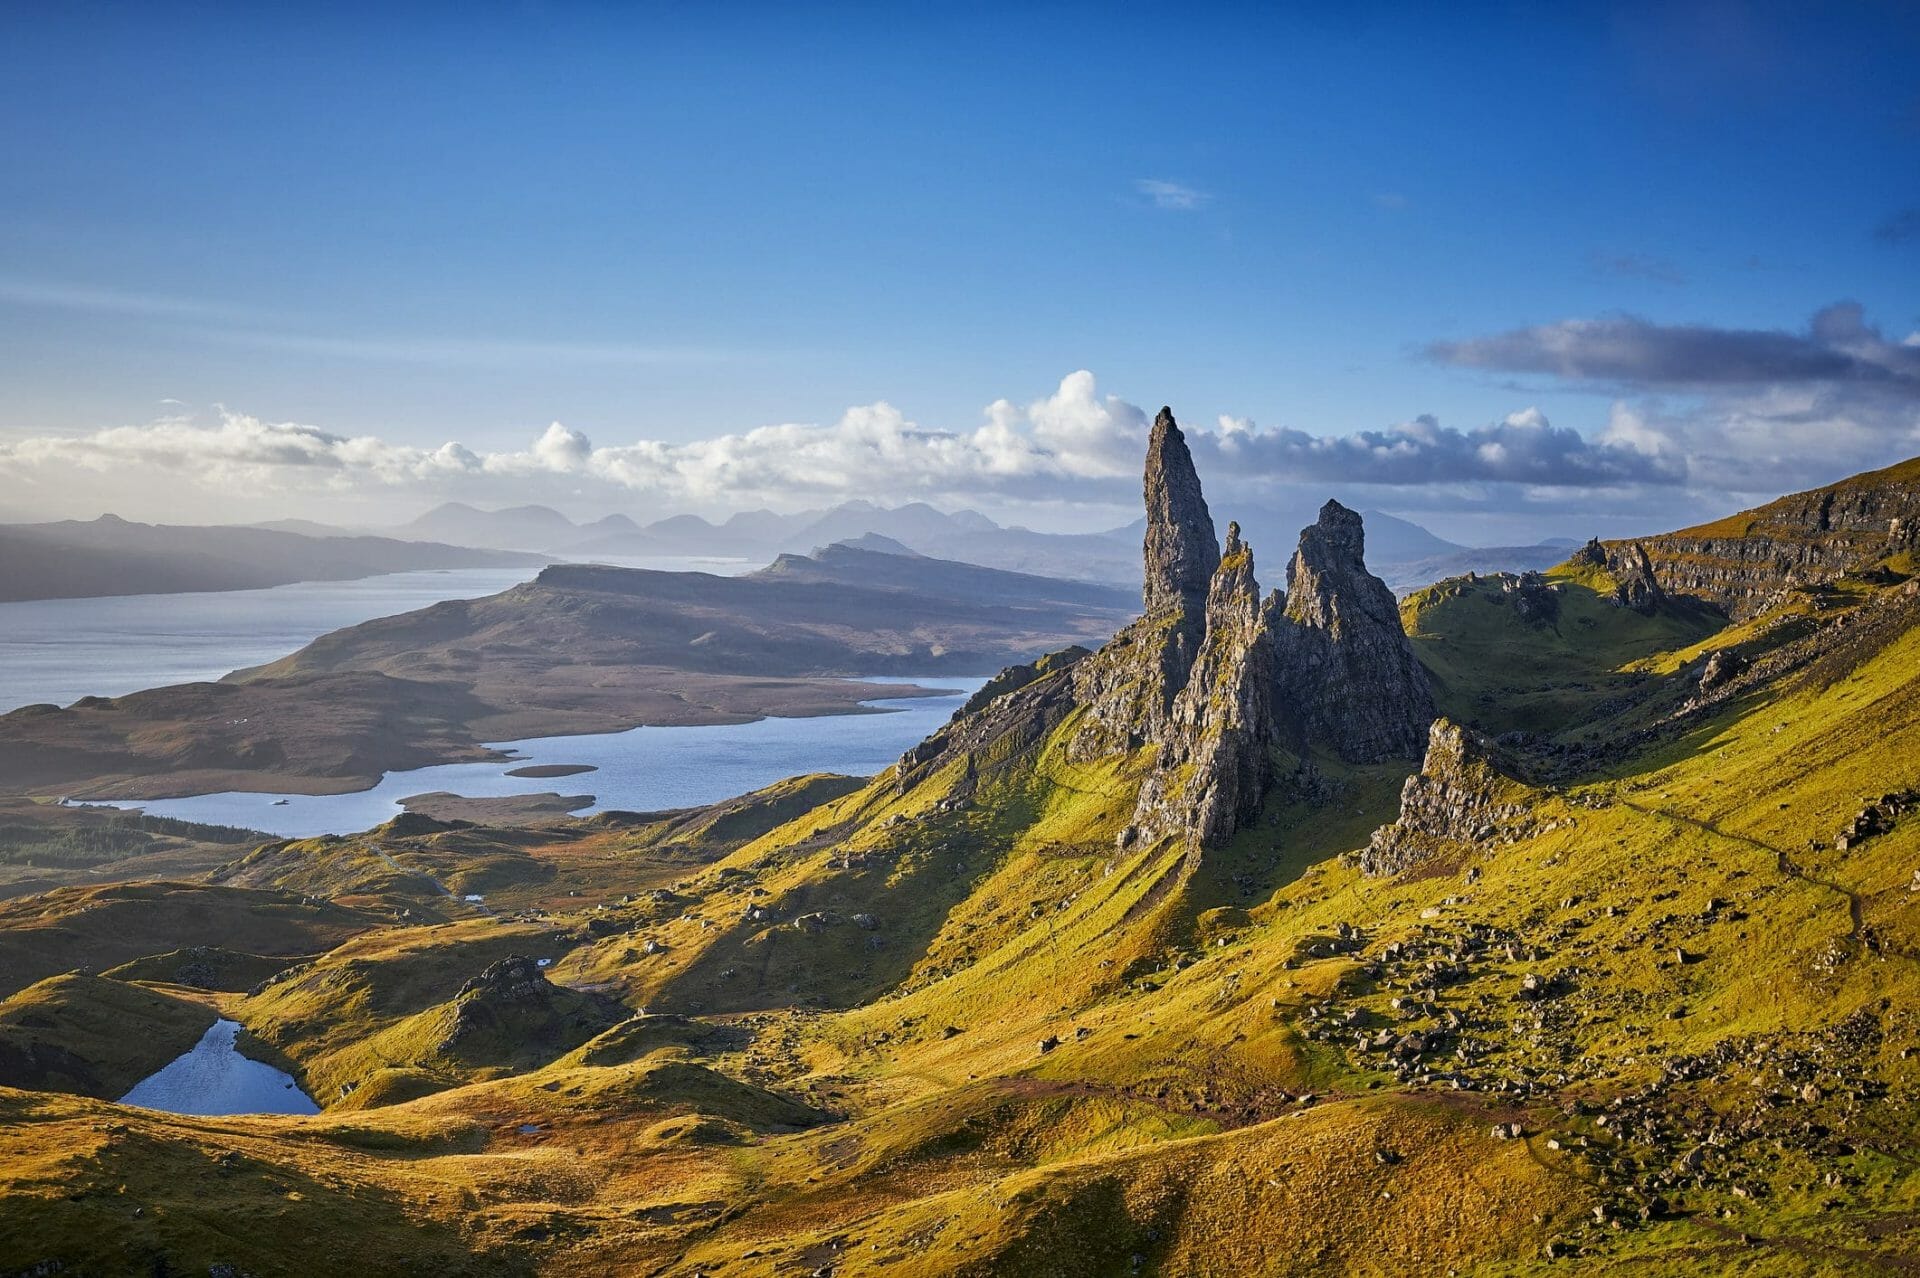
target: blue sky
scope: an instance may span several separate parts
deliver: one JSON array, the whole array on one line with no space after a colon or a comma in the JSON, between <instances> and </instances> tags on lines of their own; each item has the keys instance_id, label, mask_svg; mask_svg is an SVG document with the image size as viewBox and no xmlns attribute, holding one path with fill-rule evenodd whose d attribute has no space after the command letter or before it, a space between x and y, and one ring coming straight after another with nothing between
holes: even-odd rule
<instances>
[{"instance_id":1,"label":"blue sky","mask_svg":"<svg viewBox=\"0 0 1920 1278\"><path fill-rule=\"evenodd\" d=\"M1421 419L1469 433L1533 409L1554 428L1666 458L1663 470L1512 476L1437 465L1413 482L1282 470L1259 483L1328 485L1462 535L1665 526L1732 500L1920 452L1907 342L1920 313L1920 18L1912 7L1711 5L1388 7L1319 15L1204 6L313 6L15 7L0 70L0 467L13 477L0 516L170 512L185 487L142 487L160 457L250 519L259 501L321 517L401 516L444 496L549 500L584 514L822 503L836 495L825 476L732 485L712 453L672 449L791 423L863 438L849 408L891 406L906 432L977 433L992 401L1057 408L1011 422L1052 459L1073 431L1095 461L884 465L885 440L846 462L845 495L973 504L1037 524L1101 523L1128 501L1110 462L1161 402L1207 432L1223 417L1334 439ZM1632 317L1657 344L1680 332L1808 334L1816 311L1856 302L1855 350L1870 332L1893 389L1775 411L1807 378L1604 375L1474 343L1577 321ZM1098 389L1067 405L1061 379L1090 369ZM816 470L836 455L801 436ZM308 432L282 450L272 428Z\"/></svg>"}]
</instances>

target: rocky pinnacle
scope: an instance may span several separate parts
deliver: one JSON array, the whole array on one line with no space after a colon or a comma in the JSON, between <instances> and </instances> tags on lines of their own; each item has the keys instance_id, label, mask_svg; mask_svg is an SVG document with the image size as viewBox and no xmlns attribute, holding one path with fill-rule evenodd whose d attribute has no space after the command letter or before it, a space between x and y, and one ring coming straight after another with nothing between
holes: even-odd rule
<instances>
[{"instance_id":1,"label":"rocky pinnacle","mask_svg":"<svg viewBox=\"0 0 1920 1278\"><path fill-rule=\"evenodd\" d=\"M1240 539L1238 523L1230 523L1225 551L1211 583L1206 609L1205 637L1187 682L1175 699L1154 772L1142 786L1130 837L1154 840L1169 834L1185 835L1191 847L1217 846L1256 816L1272 780L1271 746L1277 734L1273 711L1274 677L1270 606L1262 602L1251 551Z\"/></svg>"},{"instance_id":2,"label":"rocky pinnacle","mask_svg":"<svg viewBox=\"0 0 1920 1278\"><path fill-rule=\"evenodd\" d=\"M1292 706L1309 741L1329 746L1350 762L1373 762L1396 757L1420 757L1434 712L1427 679L1404 633L1394 595L1364 564L1364 534L1361 516L1332 500L1321 509L1317 522L1302 531L1298 550L1290 566L1283 628L1275 638L1283 703Z\"/></svg>"},{"instance_id":3,"label":"rocky pinnacle","mask_svg":"<svg viewBox=\"0 0 1920 1278\"><path fill-rule=\"evenodd\" d=\"M1147 522L1144 547L1145 569L1143 600L1147 616L1183 612L1197 616L1205 607L1212 575L1221 558L1220 547L1188 446L1169 408L1162 407L1152 429L1145 466L1144 493Z\"/></svg>"}]
</instances>

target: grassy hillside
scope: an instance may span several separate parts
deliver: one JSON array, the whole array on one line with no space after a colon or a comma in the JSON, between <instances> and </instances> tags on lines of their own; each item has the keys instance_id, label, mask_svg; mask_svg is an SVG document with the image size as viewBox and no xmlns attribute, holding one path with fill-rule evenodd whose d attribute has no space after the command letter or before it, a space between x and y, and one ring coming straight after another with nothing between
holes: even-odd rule
<instances>
[{"instance_id":1,"label":"grassy hillside","mask_svg":"<svg viewBox=\"0 0 1920 1278\"><path fill-rule=\"evenodd\" d=\"M1077 759L1084 711L1049 695L1071 671L1045 670L871 783L811 777L703 811L496 831L406 820L365 837L271 845L228 867L209 899L289 910L315 957L243 990L217 973L273 951L238 935L199 991L129 984L179 980L185 938L160 915L85 935L117 963L114 995L149 1009L216 1004L280 1054L326 1110L315 1118L192 1119L120 1110L85 1097L0 1089L0 1235L24 1265L331 1272L853 1274L1554 1273L1807 1275L1907 1271L1920 1248L1915 1128L1920 1089L1920 603L1903 560L1891 558L1743 623L1679 602L1636 613L1593 568L1440 585L1406 601L1406 623L1446 714L1500 740L1489 816L1389 877L1364 873L1357 851L1398 814L1409 767L1275 753L1277 783L1260 815L1223 848L1119 847L1154 748ZM18 996L56 1041L84 1059L103 999L52 981ZM89 911L55 894L44 926L85 929ZM437 894L432 884L484 885L485 911ZM0 936L18 954L33 916L14 905Z\"/></svg>"}]
</instances>

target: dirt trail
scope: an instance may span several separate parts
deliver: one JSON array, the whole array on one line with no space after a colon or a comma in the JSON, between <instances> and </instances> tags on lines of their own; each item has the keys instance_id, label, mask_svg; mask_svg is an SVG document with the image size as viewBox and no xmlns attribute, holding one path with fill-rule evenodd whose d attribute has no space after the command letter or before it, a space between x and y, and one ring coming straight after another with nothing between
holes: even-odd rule
<instances>
[{"instance_id":1,"label":"dirt trail","mask_svg":"<svg viewBox=\"0 0 1920 1278\"><path fill-rule=\"evenodd\" d=\"M1641 814L1661 818L1692 827L1715 837L1739 843L1766 853L1775 859L1777 869L1783 875L1838 894L1847 902L1850 921L1849 942L1857 947L1861 944L1865 930L1861 900L1857 893L1839 883L1815 877L1799 868L1784 850L1750 837L1725 831L1709 822L1625 800L1619 800L1621 805Z\"/></svg>"}]
</instances>

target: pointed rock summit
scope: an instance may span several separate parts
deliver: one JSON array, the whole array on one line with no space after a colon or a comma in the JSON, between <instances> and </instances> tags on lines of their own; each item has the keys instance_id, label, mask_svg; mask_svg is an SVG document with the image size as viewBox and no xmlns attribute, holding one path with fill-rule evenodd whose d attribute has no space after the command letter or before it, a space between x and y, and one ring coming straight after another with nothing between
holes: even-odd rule
<instances>
[{"instance_id":1,"label":"pointed rock summit","mask_svg":"<svg viewBox=\"0 0 1920 1278\"><path fill-rule=\"evenodd\" d=\"M1073 757L1086 760L1162 739L1177 694L1186 684L1205 632L1208 591L1221 551L1189 449L1170 409L1162 408L1151 431L1142 486L1148 523L1144 539L1143 616L1125 629L1077 672L1078 694L1091 713L1069 749Z\"/></svg>"},{"instance_id":2,"label":"pointed rock summit","mask_svg":"<svg viewBox=\"0 0 1920 1278\"><path fill-rule=\"evenodd\" d=\"M1144 494L1147 522L1144 546L1145 572L1143 601L1146 614L1152 616L1184 611L1196 615L1205 607L1212 575L1221 558L1220 546L1187 443L1170 409L1162 407L1152 428L1145 465Z\"/></svg>"},{"instance_id":3,"label":"pointed rock summit","mask_svg":"<svg viewBox=\"0 0 1920 1278\"><path fill-rule=\"evenodd\" d=\"M1275 640L1284 703L1292 709L1308 742L1331 748L1346 761L1360 763L1421 756L1434 712L1428 680L1409 645L1391 589L1365 568L1362 516L1331 500L1321 510L1317 522L1302 531L1298 550L1290 564L1284 614L1287 623Z\"/></svg>"}]
</instances>

